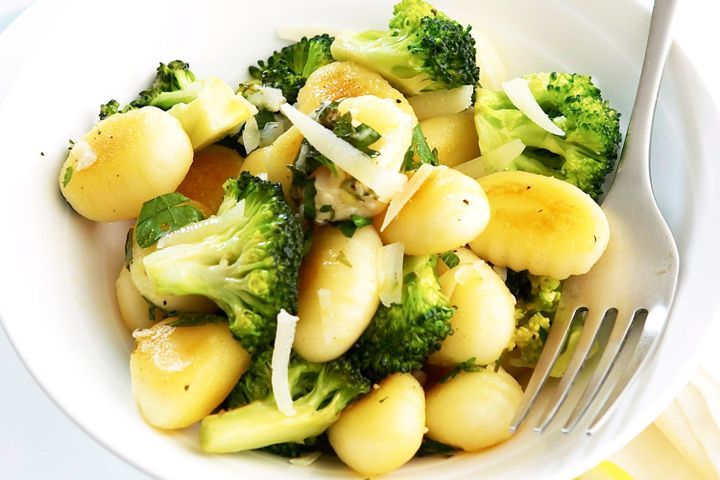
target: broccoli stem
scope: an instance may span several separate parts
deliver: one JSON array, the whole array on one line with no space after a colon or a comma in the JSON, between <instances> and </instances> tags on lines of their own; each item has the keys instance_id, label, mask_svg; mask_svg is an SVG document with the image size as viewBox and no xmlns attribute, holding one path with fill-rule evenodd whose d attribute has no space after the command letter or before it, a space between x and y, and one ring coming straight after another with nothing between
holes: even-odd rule
<instances>
[{"instance_id":1,"label":"broccoli stem","mask_svg":"<svg viewBox=\"0 0 720 480\"><path fill-rule=\"evenodd\" d=\"M338 419L339 412L335 405L338 401L338 396L328 405L319 410L314 403L301 400L294 402L295 415L287 416L278 410L272 397L268 400L256 401L235 409L206 417L201 423L200 442L204 451L212 453L225 453L256 449L279 443L302 443L304 439L319 435Z\"/></svg>"}]
</instances>

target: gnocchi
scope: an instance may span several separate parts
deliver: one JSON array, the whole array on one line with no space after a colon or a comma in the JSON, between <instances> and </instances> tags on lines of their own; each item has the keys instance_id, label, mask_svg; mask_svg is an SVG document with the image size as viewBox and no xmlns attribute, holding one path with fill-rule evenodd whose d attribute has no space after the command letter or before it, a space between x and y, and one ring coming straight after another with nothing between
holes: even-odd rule
<instances>
[{"instance_id":1,"label":"gnocchi","mask_svg":"<svg viewBox=\"0 0 720 480\"><path fill-rule=\"evenodd\" d=\"M599 259L607 247L610 232L607 220L603 211L590 197L575 186L554 178L520 171L494 173L477 180L485 191L490 205L490 220L485 230L469 244L472 250L482 258L496 265L511 268L517 271L526 270L535 275L544 275L559 279L586 273Z\"/></svg>"},{"instance_id":2,"label":"gnocchi","mask_svg":"<svg viewBox=\"0 0 720 480\"><path fill-rule=\"evenodd\" d=\"M444 383L439 383L428 391L426 401L427 435L434 440L468 451L476 451L502 442L511 436L510 425L523 397L522 389L516 380L502 369L495 371L487 368L477 372L463 372Z\"/></svg>"},{"instance_id":3,"label":"gnocchi","mask_svg":"<svg viewBox=\"0 0 720 480\"><path fill-rule=\"evenodd\" d=\"M311 249L301 268L300 275L301 288L298 303L298 315L300 319L296 330L294 348L305 359L315 362L325 362L338 357L350 348L366 328L379 305L379 297L377 285L376 258L378 249L383 245L372 225L357 230L351 238L345 237L338 229L331 227L319 227L315 229Z\"/></svg>"},{"instance_id":4,"label":"gnocchi","mask_svg":"<svg viewBox=\"0 0 720 480\"><path fill-rule=\"evenodd\" d=\"M193 158L193 149L188 137L179 121L167 113L155 107L146 107L125 113L113 115L99 122L72 147L61 169L59 180L61 192L73 208L81 215L91 220L106 222L131 219L137 217L144 202L160 195L172 192L180 185L189 169Z\"/></svg>"},{"instance_id":5,"label":"gnocchi","mask_svg":"<svg viewBox=\"0 0 720 480\"><path fill-rule=\"evenodd\" d=\"M351 62L334 62L318 69L309 76L305 85L299 92L297 102L298 109L306 114L315 110L324 102L368 95L391 99L406 113L415 118L414 111L403 94L391 86L381 75L366 68Z\"/></svg>"},{"instance_id":6,"label":"gnocchi","mask_svg":"<svg viewBox=\"0 0 720 480\"><path fill-rule=\"evenodd\" d=\"M274 142L271 145L254 150L245 160L240 171L246 171L254 175L266 174L269 181L280 183L286 196L289 194L292 178L291 172L287 165L293 164L302 144L303 136L294 126L284 133Z\"/></svg>"},{"instance_id":7,"label":"gnocchi","mask_svg":"<svg viewBox=\"0 0 720 480\"><path fill-rule=\"evenodd\" d=\"M423 255L441 253L464 245L478 236L484 229L489 219L490 211L486 196L475 180L445 166L440 166L420 187L416 193L412 196L388 226L380 234L385 244L403 242L407 255ZM380 215L375 222L383 223Z\"/></svg>"},{"instance_id":8,"label":"gnocchi","mask_svg":"<svg viewBox=\"0 0 720 480\"><path fill-rule=\"evenodd\" d=\"M450 322L454 332L444 340L440 349L429 358L429 362L436 365L453 366L474 357L477 365L487 365L497 360L508 345L515 330L514 308L515 300L503 281L498 276L492 268L482 261L457 266L445 273L439 280L444 294L450 299L450 303L456 307L456 311Z\"/></svg>"},{"instance_id":9,"label":"gnocchi","mask_svg":"<svg viewBox=\"0 0 720 480\"><path fill-rule=\"evenodd\" d=\"M331 445L341 460L354 470L367 477L375 477L396 469L409 461L420 447L425 429L425 398L422 386L411 374L393 374L382 381L378 387L344 411L337 422L328 429L328 438Z\"/></svg>"},{"instance_id":10,"label":"gnocchi","mask_svg":"<svg viewBox=\"0 0 720 480\"><path fill-rule=\"evenodd\" d=\"M215 144L195 153L192 165L177 191L204 206L212 214L216 213L223 199L223 184L228 178L237 177L240 172L243 160L241 156L232 149Z\"/></svg>"},{"instance_id":11,"label":"gnocchi","mask_svg":"<svg viewBox=\"0 0 720 480\"><path fill-rule=\"evenodd\" d=\"M147 422L156 427L164 429L175 429L187 427L207 416L225 399L249 365L251 358L232 335L226 323L209 323L204 325L183 327L171 326L175 318L170 318L148 329L136 331L137 346L130 359L132 391L141 413Z\"/></svg>"},{"instance_id":12,"label":"gnocchi","mask_svg":"<svg viewBox=\"0 0 720 480\"><path fill-rule=\"evenodd\" d=\"M473 110L469 109L459 113L437 116L421 121L420 125L430 147L437 149L439 164L453 167L473 159L480 155L478 136L475 127Z\"/></svg>"}]
</instances>

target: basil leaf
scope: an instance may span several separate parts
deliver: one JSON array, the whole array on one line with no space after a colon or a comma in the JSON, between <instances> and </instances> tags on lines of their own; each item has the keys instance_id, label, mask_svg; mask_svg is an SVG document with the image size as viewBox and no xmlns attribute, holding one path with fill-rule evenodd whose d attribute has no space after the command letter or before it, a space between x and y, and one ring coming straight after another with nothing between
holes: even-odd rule
<instances>
[{"instance_id":1,"label":"basil leaf","mask_svg":"<svg viewBox=\"0 0 720 480\"><path fill-rule=\"evenodd\" d=\"M67 187L68 183L69 184L73 174L74 170L72 166L68 166L65 171L63 177L63 187Z\"/></svg>"},{"instance_id":2,"label":"basil leaf","mask_svg":"<svg viewBox=\"0 0 720 480\"><path fill-rule=\"evenodd\" d=\"M341 221L336 224L337 228L348 238L352 238L356 230L365 226L372 224L372 218L364 217L359 215L353 214L350 220Z\"/></svg>"},{"instance_id":3,"label":"basil leaf","mask_svg":"<svg viewBox=\"0 0 720 480\"><path fill-rule=\"evenodd\" d=\"M262 130L266 125L268 123L277 121L275 113L267 110L259 110L255 117L257 124L259 130Z\"/></svg>"},{"instance_id":4,"label":"basil leaf","mask_svg":"<svg viewBox=\"0 0 720 480\"><path fill-rule=\"evenodd\" d=\"M422 164L429 164L435 166L439 166L438 154L437 149L432 149L430 148L424 135L420 123L413 129L412 138L412 143L405 156L403 165L403 169L406 171L418 169Z\"/></svg>"},{"instance_id":5,"label":"basil leaf","mask_svg":"<svg viewBox=\"0 0 720 480\"><path fill-rule=\"evenodd\" d=\"M152 246L163 236L184 226L204 219L203 214L189 203L190 199L179 193L175 192L159 196L144 203L137 221L136 230L136 240L139 245L144 248Z\"/></svg>"},{"instance_id":6,"label":"basil leaf","mask_svg":"<svg viewBox=\"0 0 720 480\"><path fill-rule=\"evenodd\" d=\"M443 262L449 268L453 268L459 264L460 260L456 253L452 251L448 251L438 255Z\"/></svg>"}]
</instances>

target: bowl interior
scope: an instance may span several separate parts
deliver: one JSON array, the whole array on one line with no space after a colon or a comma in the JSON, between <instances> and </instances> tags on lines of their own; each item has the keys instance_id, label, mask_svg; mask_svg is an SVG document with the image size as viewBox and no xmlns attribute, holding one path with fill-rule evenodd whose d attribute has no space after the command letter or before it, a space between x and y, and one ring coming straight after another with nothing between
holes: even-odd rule
<instances>
[{"instance_id":1,"label":"bowl interior","mask_svg":"<svg viewBox=\"0 0 720 480\"><path fill-rule=\"evenodd\" d=\"M199 75L216 75L233 84L245 78L246 68L283 44L275 36L275 27L293 25L346 27L358 29L383 28L391 12L390 4L382 0L310 1L267 0L250 8L246 2L214 0L198 4L133 0L111 4L78 0L66 2L42 2L25 15L15 30L32 30L35 40L15 62L17 76L0 110L0 131L12 133L3 139L9 174L0 177L0 197L7 206L1 239L0 314L10 337L29 369L53 399L84 429L116 453L156 476L170 478L235 478L239 473L260 478L287 476L324 478L353 477L339 463L324 459L307 468L290 466L285 460L257 453L214 457L200 453L195 430L166 434L147 427L137 412L129 388L128 358L133 343L118 318L113 284L123 262L123 244L128 224L102 225L84 221L71 211L57 191L57 178L68 140L82 135L96 119L98 106L112 97L126 101L145 86L159 60L185 59ZM710 188L718 178L718 167L709 161L711 132L718 126L717 114L709 107L703 88L681 52L673 51L662 93L653 140L653 177L659 203L677 238L684 266L675 311L663 343L615 417L599 434L588 438L579 430L567 436L552 432L540 437L526 429L504 445L477 454L415 460L394 474L392 478L466 478L470 473L496 479L560 477L577 474L622 446L656 416L690 374L699 338L713 319L707 306L710 284L702 279L718 266L710 239L717 238L718 196ZM572 2L521 0L438 0L433 3L452 16L473 25L494 41L506 62L510 76L541 70L561 70L593 74L616 109L629 116L649 19L647 12L631 2L578 0ZM48 80L48 72L62 72Z\"/></svg>"}]
</instances>

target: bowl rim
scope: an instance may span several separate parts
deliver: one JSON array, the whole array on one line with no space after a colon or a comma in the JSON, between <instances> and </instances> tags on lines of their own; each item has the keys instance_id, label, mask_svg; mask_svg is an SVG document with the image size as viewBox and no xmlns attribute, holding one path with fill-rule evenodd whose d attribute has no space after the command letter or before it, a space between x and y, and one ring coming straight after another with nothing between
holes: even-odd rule
<instances>
[{"instance_id":1,"label":"bowl rim","mask_svg":"<svg viewBox=\"0 0 720 480\"><path fill-rule=\"evenodd\" d=\"M23 66L22 57L16 54L22 49L13 50L15 45L35 45L39 42L30 34L34 30L52 22L52 13L54 8L60 9L62 3L50 0L37 0L18 16L0 35L0 63L7 67L6 72L13 72L0 75L0 112L2 109L5 98L12 90L17 71ZM585 460L562 466L557 470L557 474L577 474L586 470L624 446L654 421L657 416L666 408L689 380L700 364L703 349L699 348L685 359L685 364L673 382L669 383L664 392L649 403L633 426L625 429L622 433L606 443L608 452L594 452L586 456ZM160 475L148 465L128 455L108 442L79 416L73 415L63 400L48 390L33 367L32 361L22 354L20 344L13 336L9 323L0 312L0 327L5 333L22 364L43 392L57 407L68 418L88 436L116 456L145 474L155 477ZM691 68L685 72L700 87L695 96L704 99L712 99L707 83L698 72L695 63L682 45L675 39L672 48L670 62L674 56ZM641 0L632 0L633 6L642 10L642 14L649 16L650 10L647 4ZM720 306L716 306L710 325L720 322ZM705 338L703 343L707 345L711 339ZM669 315L676 310L674 305Z\"/></svg>"}]
</instances>

